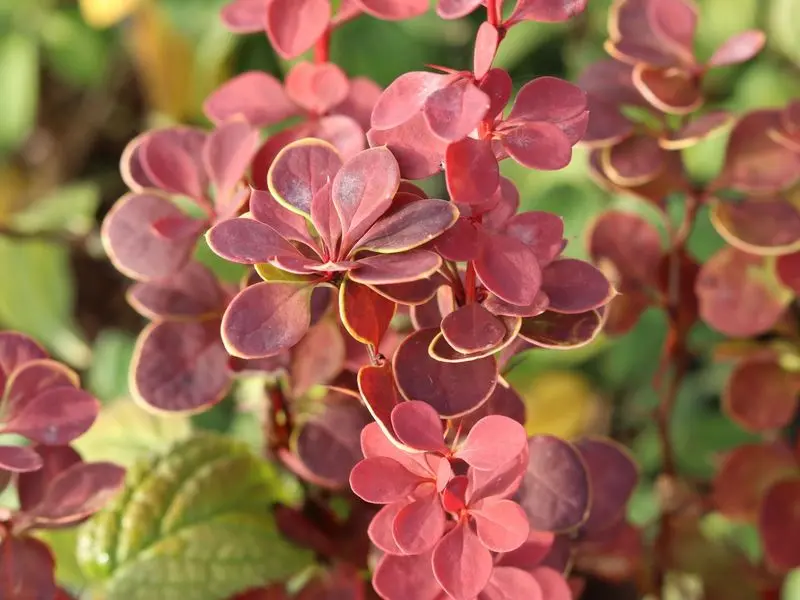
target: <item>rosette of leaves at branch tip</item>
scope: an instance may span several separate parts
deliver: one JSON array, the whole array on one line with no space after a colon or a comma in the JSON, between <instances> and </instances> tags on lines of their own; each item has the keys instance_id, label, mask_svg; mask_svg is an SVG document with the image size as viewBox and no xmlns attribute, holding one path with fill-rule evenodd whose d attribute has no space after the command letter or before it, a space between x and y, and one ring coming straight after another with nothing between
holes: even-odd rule
<instances>
[{"instance_id":1,"label":"rosette of leaves at branch tip","mask_svg":"<svg viewBox=\"0 0 800 600\"><path fill-rule=\"evenodd\" d=\"M0 515L0 526L5 532L0 545L0 595L5 598L71 598L56 585L54 557L47 544L34 535L46 529L60 529L77 525L101 508L117 494L123 483L125 472L121 467L107 462L85 463L75 450L66 445L52 446L35 446L42 465L38 470L20 473L16 481L19 509Z\"/></svg>"},{"instance_id":2,"label":"rosette of leaves at branch tip","mask_svg":"<svg viewBox=\"0 0 800 600\"><path fill-rule=\"evenodd\" d=\"M256 457L245 445L220 436L204 434L179 442L164 454L142 462L129 472L123 490L113 502L84 526L79 538L78 557L84 572L103 583L106 598L132 600L151 597L155 593L168 597L219 600L250 588L284 580L306 568L313 560L311 553L294 546L279 536L271 510L272 503L288 501L274 467Z\"/></svg>"},{"instance_id":3,"label":"rosette of leaves at branch tip","mask_svg":"<svg viewBox=\"0 0 800 600\"><path fill-rule=\"evenodd\" d=\"M50 359L45 351L35 341L20 333L4 331L0 333L0 433L16 434L38 444L50 446L58 446L68 444L87 431L95 420L99 410L99 403L92 395L81 389L78 375L68 367ZM42 458L35 448L28 446L0 445L0 473L8 471L21 473L35 471L43 467Z\"/></svg>"},{"instance_id":4,"label":"rosette of leaves at branch tip","mask_svg":"<svg viewBox=\"0 0 800 600\"><path fill-rule=\"evenodd\" d=\"M244 117L252 126L261 128L273 125L292 117L303 116L303 121L271 136L262 144L252 161L252 179L255 187L265 190L267 169L280 150L290 142L303 138L320 138L334 145L346 160L366 148L365 132L369 129L371 111L382 90L372 81L363 77L349 78L336 64L299 62L288 71L284 84L269 74L259 71L247 71L229 80L206 99L203 109L210 120L220 127L229 119L239 116Z\"/></svg>"},{"instance_id":5,"label":"rosette of leaves at branch tip","mask_svg":"<svg viewBox=\"0 0 800 600\"><path fill-rule=\"evenodd\" d=\"M344 163L333 147L321 140L307 139L288 144L274 160L268 174L269 192L253 191L248 215L219 223L206 234L210 246L217 254L233 262L254 265L265 281L244 289L230 302L222 321L223 340L230 354L247 359L273 355L297 344L309 328L310 318L309 299L317 286L340 287L342 320L356 336L377 345L379 339L366 339L364 335L382 336L389 322L381 318L380 330L360 332L359 313L373 311L370 305L379 305L379 314L393 314L393 302L364 287L410 283L433 275L441 265L441 257L420 247L454 224L458 214L452 203L398 192L400 177L396 160L386 148L367 149Z\"/></svg>"},{"instance_id":6,"label":"rosette of leaves at branch tip","mask_svg":"<svg viewBox=\"0 0 800 600\"><path fill-rule=\"evenodd\" d=\"M126 275L137 280L157 280L167 278L188 262L202 233L212 224L236 215L247 200L249 191L242 181L258 148L260 133L239 116L221 124L211 132L192 127L180 126L143 133L129 143L121 159L122 177L132 191L119 200L105 218L101 232L105 249L114 266ZM202 215L190 215L184 207ZM175 202L188 199L189 204Z\"/></svg>"}]
</instances>

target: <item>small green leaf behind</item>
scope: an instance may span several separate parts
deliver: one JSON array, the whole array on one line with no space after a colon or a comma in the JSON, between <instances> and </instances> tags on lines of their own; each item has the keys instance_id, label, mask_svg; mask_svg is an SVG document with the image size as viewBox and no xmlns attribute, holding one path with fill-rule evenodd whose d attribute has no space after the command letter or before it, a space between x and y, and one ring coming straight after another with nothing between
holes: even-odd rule
<instances>
[{"instance_id":1,"label":"small green leaf behind","mask_svg":"<svg viewBox=\"0 0 800 600\"><path fill-rule=\"evenodd\" d=\"M312 554L285 541L277 531L270 509L272 503L281 500L281 484L278 475L269 464L260 460L244 445L225 437L206 433L175 444L166 454L141 462L128 472L126 486L115 501L85 525L79 536L78 559L87 576L106 580L106 600L146 600L157 597L163 600L222 600L245 589L287 579L310 565L314 559Z\"/></svg>"}]
</instances>

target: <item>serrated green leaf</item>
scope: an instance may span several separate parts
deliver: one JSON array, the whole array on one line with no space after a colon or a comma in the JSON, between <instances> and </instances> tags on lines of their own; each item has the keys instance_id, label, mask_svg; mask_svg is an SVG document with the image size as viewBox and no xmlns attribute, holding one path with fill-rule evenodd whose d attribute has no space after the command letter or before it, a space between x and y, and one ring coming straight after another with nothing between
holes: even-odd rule
<instances>
[{"instance_id":1,"label":"serrated green leaf","mask_svg":"<svg viewBox=\"0 0 800 600\"><path fill-rule=\"evenodd\" d=\"M14 214L11 221L14 230L29 233L48 231L66 231L76 235L83 235L90 232L95 223L95 215L100 199L100 189L98 185L92 182L78 182L60 188L29 205L25 210Z\"/></svg>"},{"instance_id":2,"label":"serrated green leaf","mask_svg":"<svg viewBox=\"0 0 800 600\"><path fill-rule=\"evenodd\" d=\"M37 114L39 86L38 51L35 39L22 33L10 32L0 37L0 89L5 91L0 97L0 151L14 149L26 139L33 129Z\"/></svg>"},{"instance_id":3,"label":"serrated green leaf","mask_svg":"<svg viewBox=\"0 0 800 600\"><path fill-rule=\"evenodd\" d=\"M85 387L99 399L105 402L109 402L118 398L126 397L129 393L128 382L129 369L134 350L135 339L130 334L117 330L110 329L101 331L94 343L93 350L93 359L85 379Z\"/></svg>"},{"instance_id":4,"label":"serrated green leaf","mask_svg":"<svg viewBox=\"0 0 800 600\"><path fill-rule=\"evenodd\" d=\"M87 574L107 580L105 600L223 600L242 590L288 578L313 562L311 553L293 546L279 536L269 506L280 498L280 479L273 467L255 456L245 445L222 436L202 434L176 444L166 454L141 463L129 471L125 488L115 501L84 526L79 536L78 559Z\"/></svg>"}]
</instances>

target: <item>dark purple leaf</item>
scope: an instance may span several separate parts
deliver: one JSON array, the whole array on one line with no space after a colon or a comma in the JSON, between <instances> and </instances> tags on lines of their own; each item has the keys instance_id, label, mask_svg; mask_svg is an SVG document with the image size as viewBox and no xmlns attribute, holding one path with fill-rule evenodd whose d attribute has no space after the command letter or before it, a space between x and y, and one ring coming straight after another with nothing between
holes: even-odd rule
<instances>
[{"instance_id":1,"label":"dark purple leaf","mask_svg":"<svg viewBox=\"0 0 800 600\"><path fill-rule=\"evenodd\" d=\"M486 287L492 292L507 302L519 305L530 305L539 291L542 280L542 273L533 251L527 246L515 238L505 235L485 236L480 255L474 263L476 272Z\"/></svg>"},{"instance_id":2,"label":"dark purple leaf","mask_svg":"<svg viewBox=\"0 0 800 600\"><path fill-rule=\"evenodd\" d=\"M21 473L35 471L41 468L43 463L41 457L32 449L28 447L0 445L0 468L10 471Z\"/></svg>"},{"instance_id":3,"label":"dark purple leaf","mask_svg":"<svg viewBox=\"0 0 800 600\"><path fill-rule=\"evenodd\" d=\"M397 254L382 254L360 258L357 262L357 268L349 272L349 277L354 281L368 285L381 285L408 282L429 277L435 273L441 265L441 258L435 253L424 250L414 250L403 253Z\"/></svg>"},{"instance_id":4,"label":"dark purple leaf","mask_svg":"<svg viewBox=\"0 0 800 600\"><path fill-rule=\"evenodd\" d=\"M417 247L434 239L453 226L458 218L458 211L454 205L446 201L434 199L420 199L410 203L389 215L378 220L355 245L354 249L362 249L382 253L390 253L403 252Z\"/></svg>"},{"instance_id":5,"label":"dark purple leaf","mask_svg":"<svg viewBox=\"0 0 800 600\"><path fill-rule=\"evenodd\" d=\"M601 271L589 263L581 260L568 258L554 261L543 270L541 287L550 300L548 310L568 314L574 314L583 313L600 307L608 303L617 294Z\"/></svg>"},{"instance_id":6,"label":"dark purple leaf","mask_svg":"<svg viewBox=\"0 0 800 600\"><path fill-rule=\"evenodd\" d=\"M591 311L575 314L568 314L546 311L540 315L523 319L519 337L531 343L541 347L556 349L571 349L586 345L593 341L601 331L603 324L603 319L597 311Z\"/></svg>"},{"instance_id":7,"label":"dark purple leaf","mask_svg":"<svg viewBox=\"0 0 800 600\"><path fill-rule=\"evenodd\" d=\"M71 446L48 446L40 445L35 448L36 453L40 456L43 462L42 467L36 471L20 474L17 480L17 486L20 504L21 512L29 512L42 501L49 486L59 474L75 464L82 462L81 456Z\"/></svg>"}]
</instances>

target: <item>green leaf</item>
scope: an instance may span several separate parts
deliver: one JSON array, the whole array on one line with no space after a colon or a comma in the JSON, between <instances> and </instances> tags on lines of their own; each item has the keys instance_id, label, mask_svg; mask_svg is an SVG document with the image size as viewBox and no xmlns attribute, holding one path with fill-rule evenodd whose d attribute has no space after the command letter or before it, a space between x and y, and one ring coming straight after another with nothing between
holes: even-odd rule
<instances>
[{"instance_id":1,"label":"green leaf","mask_svg":"<svg viewBox=\"0 0 800 600\"><path fill-rule=\"evenodd\" d=\"M93 352L93 360L86 376L85 387L102 401L108 402L128 395L128 373L134 350L135 339L128 333L121 331L108 329L100 332L94 343Z\"/></svg>"},{"instance_id":2,"label":"green leaf","mask_svg":"<svg viewBox=\"0 0 800 600\"><path fill-rule=\"evenodd\" d=\"M71 272L68 250L63 246L38 241L25 241L11 240L0 236L0 271L3 275L3 283L0 287L0 326L21 331L35 338L47 347L57 358L80 368L87 367L92 354L73 318L73 291L74 283Z\"/></svg>"},{"instance_id":3,"label":"green leaf","mask_svg":"<svg viewBox=\"0 0 800 600\"><path fill-rule=\"evenodd\" d=\"M794 569L788 573L784 581L781 594L781 600L800 600L800 569Z\"/></svg>"},{"instance_id":4,"label":"green leaf","mask_svg":"<svg viewBox=\"0 0 800 600\"><path fill-rule=\"evenodd\" d=\"M47 543L54 556L56 564L56 579L60 584L76 588L83 588L87 583L86 579L77 562L75 551L77 540L77 529L73 528L63 529L39 530L35 532L35 536Z\"/></svg>"},{"instance_id":5,"label":"green leaf","mask_svg":"<svg viewBox=\"0 0 800 600\"><path fill-rule=\"evenodd\" d=\"M45 12L40 32L44 58L55 71L66 80L77 85L95 86L103 82L107 73L111 54L111 40L109 36L89 26L81 17L76 7L63 10L53 10Z\"/></svg>"},{"instance_id":6,"label":"green leaf","mask_svg":"<svg viewBox=\"0 0 800 600\"><path fill-rule=\"evenodd\" d=\"M288 543L280 537L268 507L280 497L280 480L272 466L256 457L245 445L217 435L203 434L177 444L166 454L141 463L129 471L124 489L111 504L85 525L79 536L78 559L87 574L107 580L105 600L148 600L156 597L162 600L222 600L245 589L288 578L312 563L313 555Z\"/></svg>"},{"instance_id":7,"label":"green leaf","mask_svg":"<svg viewBox=\"0 0 800 600\"><path fill-rule=\"evenodd\" d=\"M100 200L100 187L94 182L78 182L63 187L35 201L24 210L14 214L11 221L14 230L29 233L49 231L66 231L76 235L84 235L91 231L95 223L95 216Z\"/></svg>"},{"instance_id":8,"label":"green leaf","mask_svg":"<svg viewBox=\"0 0 800 600\"><path fill-rule=\"evenodd\" d=\"M38 60L38 52L35 39L17 32L8 32L0 36L0 89L4 90L0 97L0 151L12 150L25 141L34 128L37 114L39 85Z\"/></svg>"},{"instance_id":9,"label":"green leaf","mask_svg":"<svg viewBox=\"0 0 800 600\"><path fill-rule=\"evenodd\" d=\"M784 54L796 64L800 66L800 47L797 42L797 24L800 20L800 0L773 0L770 4L768 35L768 40L773 46Z\"/></svg>"}]
</instances>

